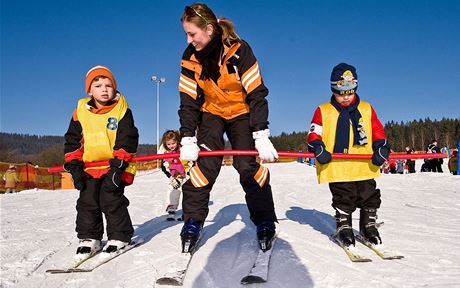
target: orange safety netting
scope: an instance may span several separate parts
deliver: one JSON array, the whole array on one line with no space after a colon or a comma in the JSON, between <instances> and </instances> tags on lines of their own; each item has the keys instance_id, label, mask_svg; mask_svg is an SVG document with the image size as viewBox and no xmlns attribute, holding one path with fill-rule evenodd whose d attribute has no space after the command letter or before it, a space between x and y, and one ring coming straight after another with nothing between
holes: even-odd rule
<instances>
[{"instance_id":1,"label":"orange safety netting","mask_svg":"<svg viewBox=\"0 0 460 288\"><path fill-rule=\"evenodd\" d=\"M16 175L19 181L17 183L15 188L16 192L35 188L48 190L65 189L73 189L73 183L70 174L65 172L48 172L48 167L41 167L28 163L10 163L0 162L0 193L4 193L6 191L5 184L3 177L10 165L15 165ZM157 161L148 161L136 163L137 170L149 170L157 168Z\"/></svg>"}]
</instances>

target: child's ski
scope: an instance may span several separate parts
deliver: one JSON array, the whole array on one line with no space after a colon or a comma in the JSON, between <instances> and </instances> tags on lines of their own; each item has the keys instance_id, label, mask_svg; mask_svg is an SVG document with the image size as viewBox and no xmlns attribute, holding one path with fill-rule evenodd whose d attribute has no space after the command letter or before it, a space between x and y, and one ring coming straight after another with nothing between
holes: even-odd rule
<instances>
[{"instance_id":1,"label":"child's ski","mask_svg":"<svg viewBox=\"0 0 460 288\"><path fill-rule=\"evenodd\" d=\"M71 270L76 268L78 267L85 262L98 254L102 249L102 246L99 250L92 254L87 255L87 257L76 259L66 268L60 269L59 268L55 269L49 269L45 271L45 272L53 274L64 273L68 273L72 272Z\"/></svg>"},{"instance_id":2,"label":"child's ski","mask_svg":"<svg viewBox=\"0 0 460 288\"><path fill-rule=\"evenodd\" d=\"M356 240L372 250L373 251L384 260L389 260L400 259L404 258L404 256L392 251L388 250L387 251L384 245L385 244L382 244L376 245L368 241L360 234L354 235Z\"/></svg>"},{"instance_id":3,"label":"child's ski","mask_svg":"<svg viewBox=\"0 0 460 288\"><path fill-rule=\"evenodd\" d=\"M357 249L356 247L352 245L348 246L344 245L336 236L336 234L330 235L330 239L344 250L346 254L352 262L369 262L373 261L369 258L358 253Z\"/></svg>"},{"instance_id":4,"label":"child's ski","mask_svg":"<svg viewBox=\"0 0 460 288\"><path fill-rule=\"evenodd\" d=\"M46 271L53 274L62 273L90 272L120 255L128 251L144 242L143 238L137 238L132 240L130 244L117 251L112 253L108 253L102 252L97 254L93 257L88 258L83 262L73 268L63 269L50 269Z\"/></svg>"},{"instance_id":5,"label":"child's ski","mask_svg":"<svg viewBox=\"0 0 460 288\"><path fill-rule=\"evenodd\" d=\"M116 251L117 252L107 253L103 252L98 254L98 256L74 269L72 269L72 272L90 272L113 259L126 252L143 243L145 239L141 238L137 238L133 240L128 245Z\"/></svg>"}]
</instances>

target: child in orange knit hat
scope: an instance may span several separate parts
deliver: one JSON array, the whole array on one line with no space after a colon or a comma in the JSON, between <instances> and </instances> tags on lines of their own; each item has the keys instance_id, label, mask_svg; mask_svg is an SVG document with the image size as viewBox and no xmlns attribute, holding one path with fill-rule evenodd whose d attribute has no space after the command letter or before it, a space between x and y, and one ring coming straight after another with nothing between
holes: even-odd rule
<instances>
[{"instance_id":1,"label":"child in orange knit hat","mask_svg":"<svg viewBox=\"0 0 460 288\"><path fill-rule=\"evenodd\" d=\"M101 240L104 233L103 220L105 214L108 241L103 249L103 253L115 253L130 243L134 232L128 209L129 201L124 195L124 187L132 183L135 175L135 166L132 159L137 150L138 144L138 131L134 124L133 116L126 100L117 90L115 78L110 70L103 66L96 66L87 71L85 85L85 92L89 96L79 100L65 137L65 170L72 174L74 185L80 192L77 202L76 232L80 242L75 257L76 265L94 254L101 249ZM95 167L85 167L85 162L108 161L110 165L103 165Z\"/></svg>"}]
</instances>

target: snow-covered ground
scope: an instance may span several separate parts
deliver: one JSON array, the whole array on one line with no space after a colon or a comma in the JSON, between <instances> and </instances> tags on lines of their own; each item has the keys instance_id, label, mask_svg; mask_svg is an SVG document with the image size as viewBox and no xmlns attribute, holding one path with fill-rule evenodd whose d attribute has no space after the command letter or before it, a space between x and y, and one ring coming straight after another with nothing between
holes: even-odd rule
<instances>
[{"instance_id":1,"label":"snow-covered ground","mask_svg":"<svg viewBox=\"0 0 460 288\"><path fill-rule=\"evenodd\" d=\"M359 244L358 249L374 261L369 263L352 263L341 249L329 240L329 235L333 233L335 225L328 186L317 184L314 168L301 163L268 164L279 223L280 233L273 252L268 283L253 285L258 287L460 287L460 250L457 245L460 241L460 177L444 173L420 173L405 175L384 175L376 180L382 192L382 206L379 212L379 221L385 221L380 230L385 246L406 255L403 260L382 260L370 250ZM100 288L125 287L154 287L156 279L180 248L179 232L182 226L180 222L167 222L164 215L167 179L161 172L150 172L137 177L134 184L125 190L131 204L129 208L135 229L135 234L144 237L145 243L89 273L61 274L47 274L44 270L63 266L73 256L78 242L74 231L77 190L33 191L1 195L1 287L96 287ZM254 226L250 221L236 171L231 167L223 167L211 196L210 214L205 225L204 243L193 259L183 287L241 287L240 280L250 268L257 251ZM357 227L358 213L354 213L354 226ZM421 163L417 162L418 171Z\"/></svg>"}]
</instances>

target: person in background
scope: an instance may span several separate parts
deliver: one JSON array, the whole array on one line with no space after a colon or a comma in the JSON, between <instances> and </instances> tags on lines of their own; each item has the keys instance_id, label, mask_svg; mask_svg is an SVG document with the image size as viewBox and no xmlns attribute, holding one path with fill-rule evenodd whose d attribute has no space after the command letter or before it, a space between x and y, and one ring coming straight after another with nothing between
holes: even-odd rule
<instances>
[{"instance_id":1,"label":"person in background","mask_svg":"<svg viewBox=\"0 0 460 288\"><path fill-rule=\"evenodd\" d=\"M175 220L176 210L178 209L181 193L181 187L186 178L186 172L188 172L188 162L182 163L179 157L163 158L161 164L161 169L169 180L168 186L169 188L169 202L167 206L166 211L168 214L167 220ZM163 154L180 153L180 135L178 131L168 130L163 134L159 151L159 154Z\"/></svg>"},{"instance_id":2,"label":"person in background","mask_svg":"<svg viewBox=\"0 0 460 288\"><path fill-rule=\"evenodd\" d=\"M3 176L3 180L5 181L5 185L6 193L15 193L17 184L19 182L19 178L18 178L16 169L15 165L11 164L10 164L8 169L6 170L4 175Z\"/></svg>"},{"instance_id":3,"label":"person in background","mask_svg":"<svg viewBox=\"0 0 460 288\"><path fill-rule=\"evenodd\" d=\"M428 160L430 169L431 169L431 172L438 172L443 173L442 166L443 162L443 158L433 158ZM429 144L427 149L427 153L441 153L441 151L439 147L438 146L437 147L438 143L436 139L433 139L431 143Z\"/></svg>"},{"instance_id":4,"label":"person in background","mask_svg":"<svg viewBox=\"0 0 460 288\"><path fill-rule=\"evenodd\" d=\"M106 66L95 66L86 73L85 91L89 97L80 99L74 112L68 129L65 135L65 162L64 169L71 174L75 188L80 191L76 207L77 211L76 224L77 237L80 241L75 257L78 261L89 257L100 249L102 237L104 233L103 220L105 214L108 241L103 249L103 253L115 253L129 244L134 231L128 209L129 201L124 195L125 186L132 184L136 170L135 164L132 160L137 150L139 134L134 124L133 115L124 96L117 91L117 85L113 74ZM93 167L85 167L86 162L107 161L109 165L104 165Z\"/></svg>"},{"instance_id":5,"label":"person in background","mask_svg":"<svg viewBox=\"0 0 460 288\"><path fill-rule=\"evenodd\" d=\"M390 173L389 168L389 161L385 161L382 167L381 168L381 172L385 174L389 174Z\"/></svg>"},{"instance_id":6,"label":"person in background","mask_svg":"<svg viewBox=\"0 0 460 288\"><path fill-rule=\"evenodd\" d=\"M452 153L451 157L449 158L448 165L449 170L451 174L456 175L457 175L458 167L458 150L453 150Z\"/></svg>"},{"instance_id":7,"label":"person in background","mask_svg":"<svg viewBox=\"0 0 460 288\"><path fill-rule=\"evenodd\" d=\"M396 174L396 159L389 159L388 162L389 172L392 174ZM393 152L392 150L391 152Z\"/></svg>"},{"instance_id":8,"label":"person in background","mask_svg":"<svg viewBox=\"0 0 460 288\"><path fill-rule=\"evenodd\" d=\"M316 170L319 183L328 183L332 196L332 206L335 210L336 230L335 239L344 246L355 246L355 238L352 227L352 213L360 207L359 230L361 235L370 242L377 245L383 243L376 225L377 211L381 204L381 190L376 188L376 182L374 178L380 176L380 167L389 159L390 149L383 126L378 118L374 109L368 102L362 101L356 92L358 84L358 77L354 66L344 63L340 63L333 68L330 79L331 89L333 93L329 102L322 104L315 110L308 134L308 148L316 157ZM372 154L372 160L345 159L332 159L331 153L358 154Z\"/></svg>"},{"instance_id":9,"label":"person in background","mask_svg":"<svg viewBox=\"0 0 460 288\"><path fill-rule=\"evenodd\" d=\"M421 170L419 171L424 172L431 172L430 164L429 160L430 161L429 159L424 159L424 161L421 167Z\"/></svg>"},{"instance_id":10,"label":"person in background","mask_svg":"<svg viewBox=\"0 0 460 288\"><path fill-rule=\"evenodd\" d=\"M184 225L181 234L183 252L192 251L199 236L209 211L208 204L210 192L220 171L223 157L197 157L200 149L205 151L224 150L224 133L234 150L257 150L261 161L274 161L278 156L277 152L269 139L267 89L263 82L258 63L249 44L237 35L232 22L225 18L217 19L213 11L205 4L196 3L190 6L186 6L181 18L188 45L183 54L181 64L181 73L179 82L180 104L181 160L196 161L190 172L190 179L182 185ZM256 156L233 156L233 164L240 176L240 182L243 188L251 219L256 226L260 249L265 251L271 248L271 244L276 232L275 222L277 222L270 183L270 174L268 169L256 162Z\"/></svg>"},{"instance_id":11,"label":"person in background","mask_svg":"<svg viewBox=\"0 0 460 288\"><path fill-rule=\"evenodd\" d=\"M408 173L415 173L415 160L410 158L409 158L405 160L407 161L406 162ZM411 148L407 146L405 149L406 153L409 154L414 154L414 150Z\"/></svg>"},{"instance_id":12,"label":"person in background","mask_svg":"<svg viewBox=\"0 0 460 288\"><path fill-rule=\"evenodd\" d=\"M404 174L404 160L402 159L397 159L396 162L396 173L399 174Z\"/></svg>"}]
</instances>

